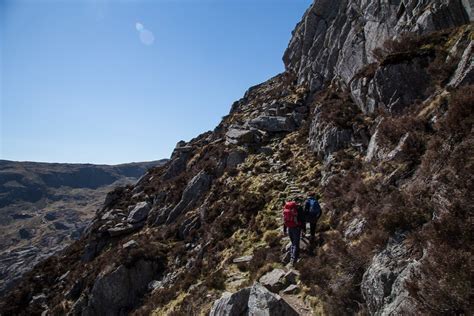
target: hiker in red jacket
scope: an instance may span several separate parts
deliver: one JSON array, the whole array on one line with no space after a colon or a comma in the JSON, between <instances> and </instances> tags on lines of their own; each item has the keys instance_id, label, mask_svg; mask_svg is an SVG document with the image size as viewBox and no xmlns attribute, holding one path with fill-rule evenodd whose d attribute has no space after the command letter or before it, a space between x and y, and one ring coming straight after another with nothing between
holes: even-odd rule
<instances>
[{"instance_id":1,"label":"hiker in red jacket","mask_svg":"<svg viewBox=\"0 0 474 316\"><path fill-rule=\"evenodd\" d=\"M304 215L300 206L294 201L289 201L285 203L283 212L284 226L284 234L288 233L291 243L290 253L291 257L290 265L295 265L299 257L300 243L301 233L301 229L304 222Z\"/></svg>"}]
</instances>

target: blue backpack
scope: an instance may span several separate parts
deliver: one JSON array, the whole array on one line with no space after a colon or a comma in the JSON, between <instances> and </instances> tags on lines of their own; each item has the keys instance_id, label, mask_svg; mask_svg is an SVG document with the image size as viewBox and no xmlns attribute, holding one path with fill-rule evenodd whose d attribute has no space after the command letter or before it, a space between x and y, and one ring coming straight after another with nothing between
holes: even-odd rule
<instances>
[{"instance_id":1,"label":"blue backpack","mask_svg":"<svg viewBox=\"0 0 474 316\"><path fill-rule=\"evenodd\" d=\"M316 219L320 217L321 213L321 208L318 201L314 198L309 198L306 203L307 207L307 214L310 219Z\"/></svg>"}]
</instances>

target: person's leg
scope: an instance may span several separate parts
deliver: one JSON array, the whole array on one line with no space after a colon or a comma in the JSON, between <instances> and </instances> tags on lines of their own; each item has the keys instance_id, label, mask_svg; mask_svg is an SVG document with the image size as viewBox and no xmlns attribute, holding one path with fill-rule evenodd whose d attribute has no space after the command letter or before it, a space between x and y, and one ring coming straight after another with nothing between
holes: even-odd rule
<instances>
[{"instance_id":1,"label":"person's leg","mask_svg":"<svg viewBox=\"0 0 474 316\"><path fill-rule=\"evenodd\" d=\"M290 253L290 259L293 263L295 259L295 229L293 228L289 228L288 230L288 234L291 242Z\"/></svg>"},{"instance_id":2,"label":"person's leg","mask_svg":"<svg viewBox=\"0 0 474 316\"><path fill-rule=\"evenodd\" d=\"M310 224L310 231L309 244L308 251L310 255L314 255L315 245L315 235L316 223L313 221L311 221Z\"/></svg>"},{"instance_id":3,"label":"person's leg","mask_svg":"<svg viewBox=\"0 0 474 316\"><path fill-rule=\"evenodd\" d=\"M295 228L296 231L295 238L294 242L295 240L294 246L295 244L294 259L294 263L296 263L299 258L300 245L301 229L302 228Z\"/></svg>"},{"instance_id":4,"label":"person's leg","mask_svg":"<svg viewBox=\"0 0 474 316\"><path fill-rule=\"evenodd\" d=\"M317 221L314 221L310 222L310 235L312 239L314 239L316 231L316 227Z\"/></svg>"}]
</instances>

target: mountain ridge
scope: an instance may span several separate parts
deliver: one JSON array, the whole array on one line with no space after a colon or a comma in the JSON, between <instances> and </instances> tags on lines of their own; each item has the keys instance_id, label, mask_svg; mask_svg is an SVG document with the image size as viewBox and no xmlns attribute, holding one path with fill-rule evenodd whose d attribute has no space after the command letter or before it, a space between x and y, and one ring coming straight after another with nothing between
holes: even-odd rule
<instances>
[{"instance_id":1,"label":"mountain ridge","mask_svg":"<svg viewBox=\"0 0 474 316\"><path fill-rule=\"evenodd\" d=\"M3 237L0 243L0 272L2 279L0 286L0 293L13 286L14 282L24 273L32 268L35 264L68 245L72 241L78 239L85 226L95 211L103 202L107 192L112 188L128 184L132 184L150 168L157 165L163 164L166 160L137 163L123 164L114 166L106 165L23 162L0 160L0 223L3 233Z\"/></svg>"}]
</instances>

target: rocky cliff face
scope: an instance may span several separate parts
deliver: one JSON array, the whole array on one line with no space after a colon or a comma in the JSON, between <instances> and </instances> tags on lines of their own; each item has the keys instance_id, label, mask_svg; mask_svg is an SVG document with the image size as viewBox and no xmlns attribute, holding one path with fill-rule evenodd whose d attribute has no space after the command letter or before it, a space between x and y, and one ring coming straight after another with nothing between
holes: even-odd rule
<instances>
[{"instance_id":1,"label":"rocky cliff face","mask_svg":"<svg viewBox=\"0 0 474 316\"><path fill-rule=\"evenodd\" d=\"M134 187L119 188L111 192L82 238L61 253L39 264L3 302L2 309L7 313L41 313L81 315L117 314L194 315L208 312L212 315L365 314L385 315L412 314L467 314L471 309L469 275L471 245L469 221L471 210L473 99L471 1L336 1L316 0L296 28L285 56L286 71L247 91L243 98L233 104L230 112L215 129L187 142L178 143L167 165L150 170ZM281 207L286 199L315 190L320 194L324 214L318 225L318 239L315 244L302 239L302 259L293 272L286 268L288 241L281 232Z\"/></svg>"},{"instance_id":2,"label":"rocky cliff face","mask_svg":"<svg viewBox=\"0 0 474 316\"><path fill-rule=\"evenodd\" d=\"M366 65L377 61L373 51L387 40L401 35L405 33L418 34L424 34L464 24L470 20L468 14L473 6L472 1L445 0L441 1L419 0L398 0L376 1L358 0L354 1L342 0L316 1L307 11L293 33L293 37L283 58L287 69L297 75L298 84L307 83L312 91L321 89L326 83L336 79L347 85L351 83L357 73Z\"/></svg>"}]
</instances>

